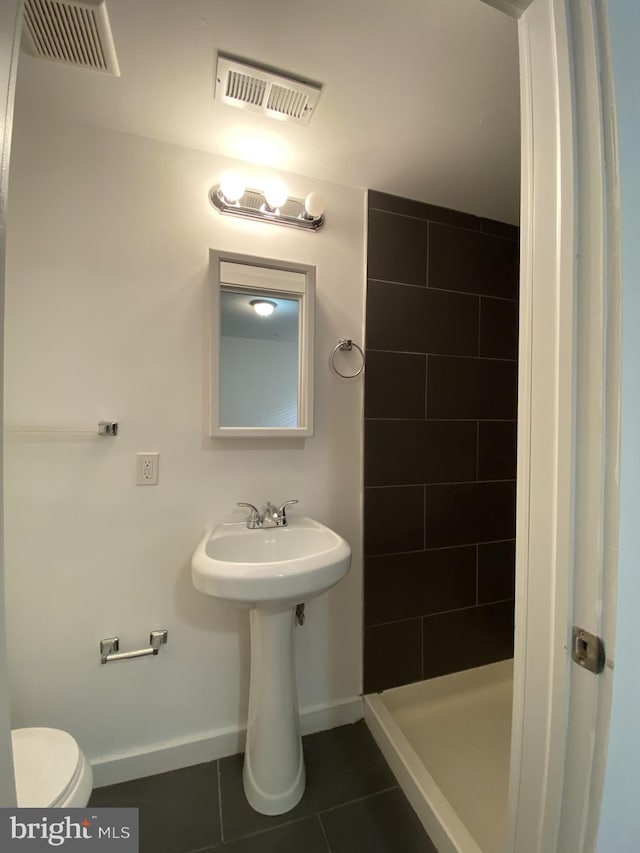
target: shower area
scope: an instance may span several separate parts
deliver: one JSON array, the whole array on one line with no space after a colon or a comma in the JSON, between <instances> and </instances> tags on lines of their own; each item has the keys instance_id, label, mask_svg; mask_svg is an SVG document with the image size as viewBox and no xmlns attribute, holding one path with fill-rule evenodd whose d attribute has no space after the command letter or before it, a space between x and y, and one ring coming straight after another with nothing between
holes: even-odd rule
<instances>
[{"instance_id":1,"label":"shower area","mask_svg":"<svg viewBox=\"0 0 640 853\"><path fill-rule=\"evenodd\" d=\"M502 850L507 809L513 671L519 249L519 229L512 225L369 190L366 325L364 504L364 670L365 720L440 852L497 853Z\"/></svg>"}]
</instances>

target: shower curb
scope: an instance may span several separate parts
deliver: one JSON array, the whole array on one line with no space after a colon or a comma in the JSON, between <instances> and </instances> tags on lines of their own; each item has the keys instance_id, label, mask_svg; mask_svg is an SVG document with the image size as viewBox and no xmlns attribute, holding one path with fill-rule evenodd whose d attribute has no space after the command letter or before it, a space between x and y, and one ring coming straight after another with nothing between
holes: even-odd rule
<instances>
[{"instance_id":1,"label":"shower curb","mask_svg":"<svg viewBox=\"0 0 640 853\"><path fill-rule=\"evenodd\" d=\"M373 694L364 696L364 718L366 724L427 833L439 853L483 853L438 786L393 718L379 695Z\"/></svg>"}]
</instances>

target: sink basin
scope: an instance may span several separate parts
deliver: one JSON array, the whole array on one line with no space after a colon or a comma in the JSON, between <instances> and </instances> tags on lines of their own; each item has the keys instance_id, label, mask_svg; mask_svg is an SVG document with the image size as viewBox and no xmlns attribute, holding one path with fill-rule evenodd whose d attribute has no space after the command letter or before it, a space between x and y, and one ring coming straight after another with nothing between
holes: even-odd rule
<instances>
[{"instance_id":1,"label":"sink basin","mask_svg":"<svg viewBox=\"0 0 640 853\"><path fill-rule=\"evenodd\" d=\"M320 594L328 589L344 577L349 569L351 553L349 545L335 532L311 518L291 518L287 527L277 528L248 529L245 523L228 523L218 525L205 533L194 554L192 561L193 583L198 590L233 603L250 607L268 603L286 605L295 604Z\"/></svg>"},{"instance_id":2,"label":"sink basin","mask_svg":"<svg viewBox=\"0 0 640 853\"><path fill-rule=\"evenodd\" d=\"M337 533L312 519L303 517L289 519L287 527L248 529L245 523L218 524L204 534L192 557L192 578L196 589L236 606L250 608L251 663L248 714L243 779L244 790L249 804L262 814L277 815L292 809L303 796L306 779L300 731L294 660L295 606L326 591L346 575L350 566L351 548Z\"/></svg>"}]
</instances>

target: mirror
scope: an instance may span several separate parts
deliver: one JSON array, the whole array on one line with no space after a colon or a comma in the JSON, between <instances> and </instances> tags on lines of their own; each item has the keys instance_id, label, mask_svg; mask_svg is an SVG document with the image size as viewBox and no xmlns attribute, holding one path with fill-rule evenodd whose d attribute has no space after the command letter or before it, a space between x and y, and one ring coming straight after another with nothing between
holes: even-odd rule
<instances>
[{"instance_id":1,"label":"mirror","mask_svg":"<svg viewBox=\"0 0 640 853\"><path fill-rule=\"evenodd\" d=\"M220 437L308 436L313 434L313 319L315 280L315 267L211 250L212 314L211 393L210 435Z\"/></svg>"}]
</instances>

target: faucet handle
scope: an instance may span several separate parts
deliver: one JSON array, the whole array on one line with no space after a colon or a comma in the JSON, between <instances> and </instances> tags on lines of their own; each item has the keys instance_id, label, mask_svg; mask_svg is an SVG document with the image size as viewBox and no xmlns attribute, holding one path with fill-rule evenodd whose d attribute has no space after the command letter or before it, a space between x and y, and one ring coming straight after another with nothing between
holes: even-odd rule
<instances>
[{"instance_id":1,"label":"faucet handle","mask_svg":"<svg viewBox=\"0 0 640 853\"><path fill-rule=\"evenodd\" d=\"M284 502L279 508L278 511L280 518L279 522L280 526L287 526L287 522L286 507L295 504L299 503L299 499L293 499Z\"/></svg>"},{"instance_id":2,"label":"faucet handle","mask_svg":"<svg viewBox=\"0 0 640 853\"><path fill-rule=\"evenodd\" d=\"M259 511L256 506L247 502L238 502L237 507L245 507L250 509L250 513L247 522L247 528L252 529L259 528L261 525L261 516Z\"/></svg>"}]
</instances>

